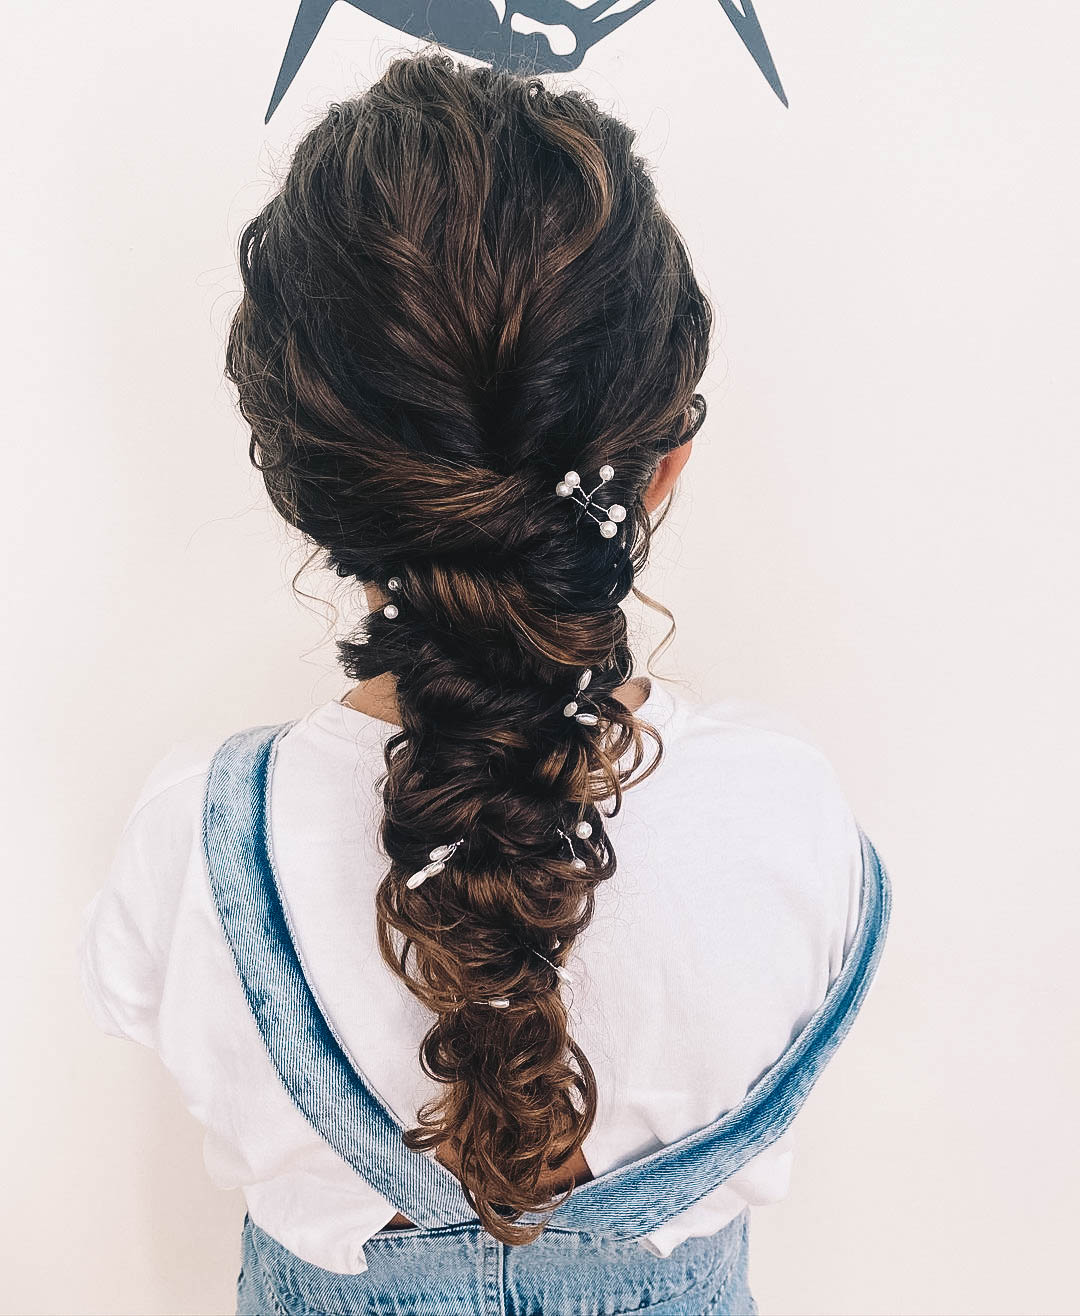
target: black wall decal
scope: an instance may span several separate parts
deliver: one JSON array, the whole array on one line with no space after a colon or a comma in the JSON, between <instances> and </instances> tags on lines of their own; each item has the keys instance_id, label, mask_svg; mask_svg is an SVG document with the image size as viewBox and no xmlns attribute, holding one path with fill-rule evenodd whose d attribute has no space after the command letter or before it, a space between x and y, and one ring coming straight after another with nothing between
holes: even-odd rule
<instances>
[{"instance_id":1,"label":"black wall decal","mask_svg":"<svg viewBox=\"0 0 1080 1316\"><path fill-rule=\"evenodd\" d=\"M589 49L655 0L640 0L620 12L606 14L616 0L596 0L582 9L564 0L507 0L504 19L500 20L490 0L367 0L348 0L354 7L407 34L426 41L433 41L458 53L520 73L541 73L572 70L580 65ZM301 66L335 0L301 0L264 122L268 122ZM751 0L717 0L782 104L788 103ZM511 29L514 13L550 28L568 29L575 42L572 53L556 54L544 30L525 33Z\"/></svg>"}]
</instances>

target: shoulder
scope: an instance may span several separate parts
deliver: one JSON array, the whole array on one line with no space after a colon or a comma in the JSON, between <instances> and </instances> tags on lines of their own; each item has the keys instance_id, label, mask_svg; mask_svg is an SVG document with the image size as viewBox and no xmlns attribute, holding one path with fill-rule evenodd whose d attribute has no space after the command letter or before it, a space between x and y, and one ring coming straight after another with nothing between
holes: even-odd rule
<instances>
[{"instance_id":1,"label":"shoulder","mask_svg":"<svg viewBox=\"0 0 1080 1316\"><path fill-rule=\"evenodd\" d=\"M144 776L130 809L125 827L151 827L160 819L183 809L183 804L204 789L212 758L225 737L198 736L175 741L151 766Z\"/></svg>"},{"instance_id":2,"label":"shoulder","mask_svg":"<svg viewBox=\"0 0 1080 1316\"><path fill-rule=\"evenodd\" d=\"M831 758L806 727L790 715L764 703L736 696L704 701L680 693L674 695L670 755L681 764L680 775L690 778L683 787L732 807L759 810L794 829L808 824L839 829L848 844L856 822L846 792Z\"/></svg>"},{"instance_id":3,"label":"shoulder","mask_svg":"<svg viewBox=\"0 0 1080 1316\"><path fill-rule=\"evenodd\" d=\"M754 890L749 894L777 932L786 925L795 939L801 936L817 947L831 978L838 971L858 923L863 861L861 830L845 786L829 754L799 720L767 704L736 696L707 700L676 694L671 751L680 800L696 815L695 827L721 850L718 860L737 882L741 873Z\"/></svg>"},{"instance_id":4,"label":"shoulder","mask_svg":"<svg viewBox=\"0 0 1080 1316\"><path fill-rule=\"evenodd\" d=\"M146 772L131 805L121 833L121 843L136 838L148 844L166 846L201 832L203 805L212 764L219 751L230 745L244 745L252 740L292 726L296 718L283 723L248 726L229 732L203 733L174 741Z\"/></svg>"},{"instance_id":5,"label":"shoulder","mask_svg":"<svg viewBox=\"0 0 1080 1316\"><path fill-rule=\"evenodd\" d=\"M83 910L78 955L83 994L92 1017L103 1031L152 1045L156 1034L157 1007L183 890L201 839L202 800L209 768L222 737L202 735L176 740L150 764L134 797L97 890Z\"/></svg>"},{"instance_id":6,"label":"shoulder","mask_svg":"<svg viewBox=\"0 0 1080 1316\"><path fill-rule=\"evenodd\" d=\"M142 778L116 843L112 871L129 874L127 895L145 900L166 899L170 885L182 875L187 855L201 835L203 800L211 764L224 736L199 735L175 741L152 763Z\"/></svg>"}]
</instances>

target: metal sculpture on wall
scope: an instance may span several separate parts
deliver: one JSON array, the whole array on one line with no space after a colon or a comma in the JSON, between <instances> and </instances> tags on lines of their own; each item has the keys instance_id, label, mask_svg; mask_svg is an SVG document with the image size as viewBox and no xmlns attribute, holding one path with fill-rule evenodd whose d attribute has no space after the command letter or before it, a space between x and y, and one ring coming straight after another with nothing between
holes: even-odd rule
<instances>
[{"instance_id":1,"label":"metal sculpture on wall","mask_svg":"<svg viewBox=\"0 0 1080 1316\"><path fill-rule=\"evenodd\" d=\"M371 0L348 0L354 7L411 36L440 44L458 53L520 73L566 72L579 66L588 50L655 0L637 0L625 9L612 12L616 0L597 0L582 7L567 0L502 0L500 17L495 0ZM301 0L264 122L268 122L297 74L335 0ZM717 0L762 73L785 107L788 103L751 0Z\"/></svg>"}]
</instances>

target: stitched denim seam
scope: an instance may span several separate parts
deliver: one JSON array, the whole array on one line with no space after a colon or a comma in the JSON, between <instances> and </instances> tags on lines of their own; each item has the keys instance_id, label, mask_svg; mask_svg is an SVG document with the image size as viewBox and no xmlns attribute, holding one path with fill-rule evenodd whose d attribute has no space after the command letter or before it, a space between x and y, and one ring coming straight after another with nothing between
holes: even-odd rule
<instances>
[{"instance_id":1,"label":"stitched denim seam","mask_svg":"<svg viewBox=\"0 0 1080 1316\"><path fill-rule=\"evenodd\" d=\"M262 1288L277 1316L290 1316L288 1310L283 1304L276 1289L271 1283L267 1267L261 1263L259 1269ZM300 1300L298 1296L285 1291L287 1297L294 1297Z\"/></svg>"},{"instance_id":2,"label":"stitched denim seam","mask_svg":"<svg viewBox=\"0 0 1080 1316\"><path fill-rule=\"evenodd\" d=\"M425 1239L432 1236L441 1238L474 1230L478 1227L476 1222L459 1222L451 1224L427 1227L416 1226L390 1230L383 1229L370 1236L364 1243L377 1242L381 1244L403 1244L418 1239Z\"/></svg>"},{"instance_id":3,"label":"stitched denim seam","mask_svg":"<svg viewBox=\"0 0 1080 1316\"><path fill-rule=\"evenodd\" d=\"M720 1311L720 1304L728 1295L734 1276L735 1265L733 1265L730 1272L724 1279L720 1287L703 1312L703 1316L712 1316ZM733 1313L732 1316L750 1316L751 1312L756 1311L756 1306L752 1306L746 1313ZM751 1295L751 1305L753 1300Z\"/></svg>"},{"instance_id":4,"label":"stitched denim seam","mask_svg":"<svg viewBox=\"0 0 1080 1316\"><path fill-rule=\"evenodd\" d=\"M724 1278L720 1287L705 1310L702 1316L709 1316L718 1310L718 1306L728 1293L740 1262L744 1260L748 1244L748 1216L744 1216L739 1247L731 1261L728 1273Z\"/></svg>"}]
</instances>

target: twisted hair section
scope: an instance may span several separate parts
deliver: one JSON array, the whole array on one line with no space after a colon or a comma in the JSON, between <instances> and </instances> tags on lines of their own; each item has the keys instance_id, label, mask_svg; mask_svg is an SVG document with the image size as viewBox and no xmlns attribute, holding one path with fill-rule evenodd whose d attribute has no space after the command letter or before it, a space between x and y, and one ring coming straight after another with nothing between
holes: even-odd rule
<instances>
[{"instance_id":1,"label":"twisted hair section","mask_svg":"<svg viewBox=\"0 0 1080 1316\"><path fill-rule=\"evenodd\" d=\"M404 1137L409 1148L450 1152L467 1198L490 1233L508 1243L529 1243L544 1226L515 1222L556 1205L541 1183L579 1151L597 1116L597 1076L570 1032L571 989L557 974L593 916L596 888L617 870L605 823L621 809L625 790L655 770L664 751L660 734L615 696L634 668L622 604L648 557L652 525L643 495L664 453L693 435L704 419L705 401L694 389L706 366L712 313L628 128L579 91L552 93L539 78L459 65L449 55L427 52L395 60L364 94L338 104L299 141L280 190L244 228L238 245L244 292L230 329L225 366L252 434L250 452L277 511L321 549L338 574L384 589L394 576L396 616L372 610L339 646L343 670L356 681L391 672L402 726L386 741L381 843L389 864L375 895L381 957L433 1015L418 1061L441 1088ZM604 494L627 510L611 539L553 487L572 468L585 480L607 463L615 470ZM595 727L564 714L585 668ZM438 874L409 885L435 847L461 841ZM568 832L585 867L573 865Z\"/></svg>"}]
</instances>

